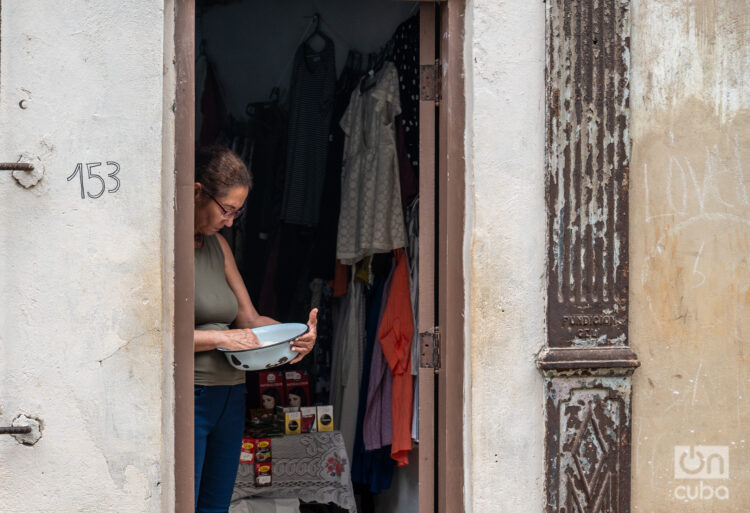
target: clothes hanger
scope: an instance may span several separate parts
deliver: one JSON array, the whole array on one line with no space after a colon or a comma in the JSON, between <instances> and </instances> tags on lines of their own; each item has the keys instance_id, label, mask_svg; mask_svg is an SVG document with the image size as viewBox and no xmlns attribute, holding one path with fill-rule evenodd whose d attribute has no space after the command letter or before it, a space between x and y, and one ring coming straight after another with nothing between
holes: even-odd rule
<instances>
[{"instance_id":1,"label":"clothes hanger","mask_svg":"<svg viewBox=\"0 0 750 513\"><path fill-rule=\"evenodd\" d=\"M379 51L377 54L369 54L368 71L360 84L360 91L363 93L376 85L378 79L377 74L383 67L386 61L390 59L393 46L392 42L390 39Z\"/></svg>"},{"instance_id":2,"label":"clothes hanger","mask_svg":"<svg viewBox=\"0 0 750 513\"><path fill-rule=\"evenodd\" d=\"M317 52L321 51L326 47L327 43L327 38L320 29L320 25L321 19L319 13L314 13L312 18L313 22L313 29L310 35L304 41L309 47L314 49L311 42L316 36L322 41L323 47L319 50L314 50Z\"/></svg>"},{"instance_id":3,"label":"clothes hanger","mask_svg":"<svg viewBox=\"0 0 750 513\"><path fill-rule=\"evenodd\" d=\"M368 70L361 80L359 85L361 94L375 86L377 82L377 78L375 74L376 69L375 68L377 58L377 54L370 53L368 56Z\"/></svg>"}]
</instances>

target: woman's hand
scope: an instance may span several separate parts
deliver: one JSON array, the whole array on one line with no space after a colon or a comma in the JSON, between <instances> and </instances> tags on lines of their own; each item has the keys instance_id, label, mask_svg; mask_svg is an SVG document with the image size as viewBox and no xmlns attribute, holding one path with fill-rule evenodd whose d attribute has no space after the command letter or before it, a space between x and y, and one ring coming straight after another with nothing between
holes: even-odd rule
<instances>
[{"instance_id":1,"label":"woman's hand","mask_svg":"<svg viewBox=\"0 0 750 513\"><path fill-rule=\"evenodd\" d=\"M317 337L317 309L313 309L310 313L308 323L308 331L303 335L294 340L290 344L293 352L297 352L298 356L289 363L293 364L296 363L303 359L313 348Z\"/></svg>"},{"instance_id":2,"label":"woman's hand","mask_svg":"<svg viewBox=\"0 0 750 513\"><path fill-rule=\"evenodd\" d=\"M260 347L261 345L255 333L250 329L231 329L222 332L223 338L217 346L231 351L250 349Z\"/></svg>"}]
</instances>

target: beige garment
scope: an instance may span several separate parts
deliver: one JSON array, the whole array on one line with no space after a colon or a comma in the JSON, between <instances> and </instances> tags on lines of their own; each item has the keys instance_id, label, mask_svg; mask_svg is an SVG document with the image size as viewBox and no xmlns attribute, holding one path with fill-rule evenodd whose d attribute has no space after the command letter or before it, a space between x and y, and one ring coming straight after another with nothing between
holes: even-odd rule
<instances>
[{"instance_id":1,"label":"beige garment","mask_svg":"<svg viewBox=\"0 0 750 513\"><path fill-rule=\"evenodd\" d=\"M378 73L376 85L363 93L358 86L352 93L349 105L340 123L347 137L345 146L342 176L341 203L337 241L337 257L343 264L352 264L369 255L388 252L394 249L405 247L407 243L402 207L394 119L400 112L399 88L397 71L393 63L387 62Z\"/></svg>"}]
</instances>

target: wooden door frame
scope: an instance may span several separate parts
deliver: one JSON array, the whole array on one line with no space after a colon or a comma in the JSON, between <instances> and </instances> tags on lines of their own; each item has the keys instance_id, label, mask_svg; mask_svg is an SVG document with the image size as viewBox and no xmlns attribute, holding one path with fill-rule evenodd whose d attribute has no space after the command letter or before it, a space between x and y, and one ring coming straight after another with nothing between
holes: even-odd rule
<instances>
[{"instance_id":1,"label":"wooden door frame","mask_svg":"<svg viewBox=\"0 0 750 513\"><path fill-rule=\"evenodd\" d=\"M437 490L435 495L438 513L460 513L464 511L464 327L465 287L463 258L465 206L465 161L464 157L465 113L463 52L465 0L449 0L440 4L441 32L439 36L443 83L438 118L439 136L437 158L439 187L438 192L439 223L438 230L438 320L442 335L442 367L438 375L438 414L436 436ZM195 111L195 0L176 0L174 37L176 82L175 101L175 234L175 324L174 363L175 405L174 411L175 459L175 512L190 513L194 507L193 346L192 341L194 325L193 203Z\"/></svg>"},{"instance_id":2,"label":"wooden door frame","mask_svg":"<svg viewBox=\"0 0 750 513\"><path fill-rule=\"evenodd\" d=\"M193 513L195 506L194 477L194 404L193 400L194 372L194 347L193 343L194 321L194 226L193 218L194 204L195 114L195 0L175 0L175 28L174 35L176 80L175 103L175 214L174 227L175 271L174 282L175 289L174 364L174 455L175 513Z\"/></svg>"},{"instance_id":3,"label":"wooden door frame","mask_svg":"<svg viewBox=\"0 0 750 513\"><path fill-rule=\"evenodd\" d=\"M437 110L434 99L420 93L419 114L419 241L418 310L417 315L418 333L430 333L436 325L435 297L436 291L435 257L437 232L435 228L437 196L436 182L437 178L437 141L435 137L437 122ZM432 367L424 368L420 365L418 372L418 405L419 439L416 452L418 460L418 513L434 513L436 504L436 475L437 463L435 390L437 377ZM420 70L435 65L437 55L436 40L436 27L437 5L431 2L422 2L419 14L419 60ZM427 357L434 356L434 348L428 347L419 351L427 353ZM424 84L420 83L420 92Z\"/></svg>"},{"instance_id":4,"label":"wooden door frame","mask_svg":"<svg viewBox=\"0 0 750 513\"><path fill-rule=\"evenodd\" d=\"M465 511L464 496L464 398L465 374L464 370L465 296L464 258L465 194L465 102L464 79L465 0L449 0L440 4L440 57L442 85L438 125L438 199L439 215L438 238L438 323L441 333L441 368L438 380L437 487L438 513L461 513Z\"/></svg>"}]
</instances>

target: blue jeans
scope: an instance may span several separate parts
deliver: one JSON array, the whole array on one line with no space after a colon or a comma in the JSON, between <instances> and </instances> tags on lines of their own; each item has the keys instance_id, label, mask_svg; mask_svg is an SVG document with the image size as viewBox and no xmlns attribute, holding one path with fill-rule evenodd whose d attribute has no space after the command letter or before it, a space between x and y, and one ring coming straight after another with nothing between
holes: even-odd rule
<instances>
[{"instance_id":1,"label":"blue jeans","mask_svg":"<svg viewBox=\"0 0 750 513\"><path fill-rule=\"evenodd\" d=\"M245 401L246 389L244 384L229 386L194 386L195 437L195 495L196 513L227 513L230 504L239 462L245 417Z\"/></svg>"}]
</instances>

